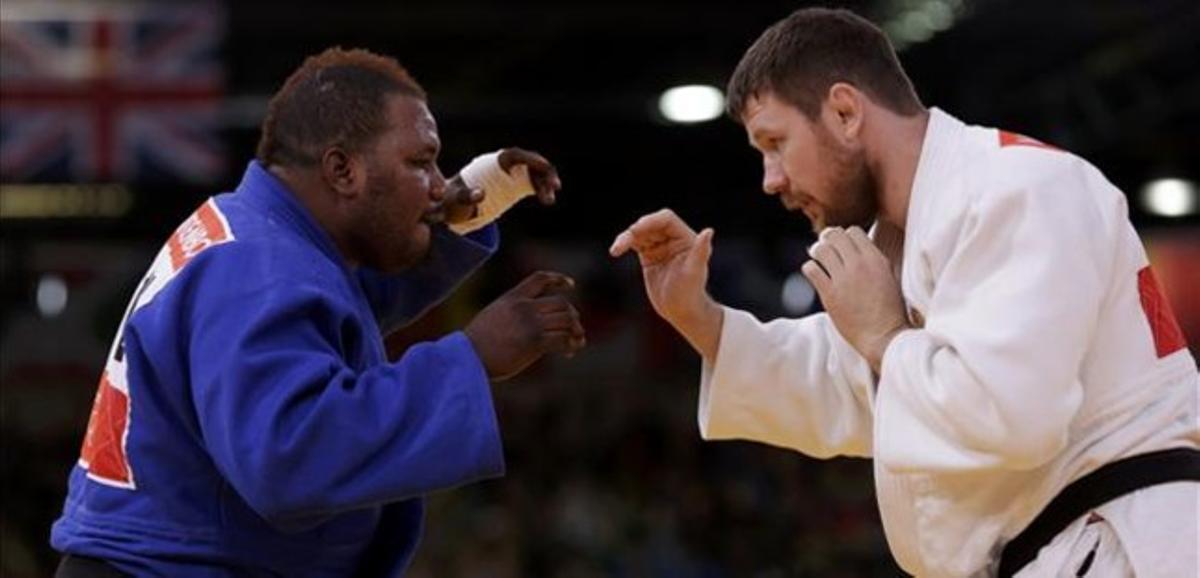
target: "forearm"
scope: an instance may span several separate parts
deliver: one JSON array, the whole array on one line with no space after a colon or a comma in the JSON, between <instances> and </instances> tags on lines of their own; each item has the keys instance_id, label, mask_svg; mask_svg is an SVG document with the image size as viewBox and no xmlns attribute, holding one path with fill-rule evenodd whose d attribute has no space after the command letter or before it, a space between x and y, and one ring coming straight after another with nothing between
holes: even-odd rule
<instances>
[{"instance_id":1,"label":"forearm","mask_svg":"<svg viewBox=\"0 0 1200 578\"><path fill-rule=\"evenodd\" d=\"M763 324L747 312L730 309L724 311L721 347L715 361L703 363L698 418L703 439L746 439L789 448L817 457L840 455L868 456L871 452L872 422L872 377L866 362L838 335L827 315L815 315L800 319L779 319Z\"/></svg>"},{"instance_id":2,"label":"forearm","mask_svg":"<svg viewBox=\"0 0 1200 578\"><path fill-rule=\"evenodd\" d=\"M199 397L208 448L222 472L255 511L274 523L293 527L317 522L323 516L371 504L396 501L502 473L503 455L487 377L464 335L454 334L441 340L412 347L399 362L356 372L344 367L327 376L330 359L314 356L259 360L220 374L221 379L204 388ZM271 394L250 402L243 376L257 374L280 376ZM453 455L444 453L447 447L455 448Z\"/></svg>"}]
</instances>

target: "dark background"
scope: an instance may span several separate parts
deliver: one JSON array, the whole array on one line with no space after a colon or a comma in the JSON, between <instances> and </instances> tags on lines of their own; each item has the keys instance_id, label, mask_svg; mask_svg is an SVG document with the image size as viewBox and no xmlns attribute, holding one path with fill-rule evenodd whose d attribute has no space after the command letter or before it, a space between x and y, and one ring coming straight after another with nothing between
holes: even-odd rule
<instances>
[{"instance_id":1,"label":"dark background","mask_svg":"<svg viewBox=\"0 0 1200 578\"><path fill-rule=\"evenodd\" d=\"M304 57L331 45L362 47L396 56L425 87L442 134L442 171L453 173L474 155L512 144L540 151L557 163L565 186L553 209L524 204L503 217L503 251L470 283L400 340L432 336L461 327L482 304L535 268L555 268L575 275L591 347L573 361L548 360L521 378L494 388L508 459L508 476L435 496L413 576L894 576L879 526L867 461L819 461L791 452L743 442L702 443L694 426L698 359L647 307L632 258L613 263L604 252L614 235L640 214L669 205L695 225L717 228L712 290L721 300L767 318L784 314L778 291L811 240L809 226L760 193L760 162L739 126L725 118L697 125L671 125L656 115L656 96L670 86L691 82L722 86L743 52L765 27L806 3L770 1L396 2L291 2L268 0L209 5L225 12L226 36L219 56L226 69L220 134L229 168L207 183L131 182L132 211L119 218L7 219L0 221L0 372L3 502L0 541L3 576L46 576L55 558L46 545L83 432L100 365L130 292L161 242L206 195L233 187L253 152L265 101ZM1137 191L1158 175L1200 179L1200 5L1193 0L945 1L957 18L952 27L899 53L923 100L968 121L1034 136L1087 158L1130 196L1131 212L1194 346L1200 338L1197 219L1155 217L1142 210ZM65 279L72 296L60 316L40 317L35 304L38 281L50 273ZM839 3L884 24L923 4L919 0L876 0Z\"/></svg>"}]
</instances>

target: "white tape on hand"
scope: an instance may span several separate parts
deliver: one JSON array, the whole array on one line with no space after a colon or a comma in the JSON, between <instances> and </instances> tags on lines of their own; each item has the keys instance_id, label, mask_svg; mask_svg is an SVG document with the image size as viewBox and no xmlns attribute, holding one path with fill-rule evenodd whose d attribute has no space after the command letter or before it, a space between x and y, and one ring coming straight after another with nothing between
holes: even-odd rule
<instances>
[{"instance_id":1,"label":"white tape on hand","mask_svg":"<svg viewBox=\"0 0 1200 578\"><path fill-rule=\"evenodd\" d=\"M509 172L502 170L499 161L499 151L477 157L459 172L464 181L470 188L481 188L484 192L484 199L480 202L476 216L467 221L448 225L452 230L460 235L479 229L496 220L502 214L522 199L534 195L534 189L530 180L527 166L523 164L514 165Z\"/></svg>"}]
</instances>

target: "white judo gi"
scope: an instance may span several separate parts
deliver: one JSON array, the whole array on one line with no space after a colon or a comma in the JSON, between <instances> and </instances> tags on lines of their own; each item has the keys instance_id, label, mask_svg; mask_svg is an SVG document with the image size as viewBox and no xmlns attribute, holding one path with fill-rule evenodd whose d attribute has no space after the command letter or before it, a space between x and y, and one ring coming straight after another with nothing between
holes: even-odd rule
<instances>
[{"instance_id":1,"label":"white judo gi","mask_svg":"<svg viewBox=\"0 0 1200 578\"><path fill-rule=\"evenodd\" d=\"M916 328L902 331L886 349L878 382L864 359L838 334L827 314L762 323L746 312L726 308L717 358L703 367L699 411L700 432L705 439L748 439L819 456L874 456L877 495L890 548L902 568L921 577L993 576L1001 547L1027 525L1065 485L1113 460L1154 450L1200 446L1200 375L1152 274L1143 247L1129 221L1125 197L1090 164L1074 155L1012 133L968 125L932 108L902 235L877 226L872 236L900 268L902 293ZM1176 482L1138 490L1094 510L1104 521L1088 524L1085 516L1060 533L1018 577L1072 576L1097 539L1101 541L1088 576L1135 575L1144 578L1196 578L1200 483Z\"/></svg>"}]
</instances>

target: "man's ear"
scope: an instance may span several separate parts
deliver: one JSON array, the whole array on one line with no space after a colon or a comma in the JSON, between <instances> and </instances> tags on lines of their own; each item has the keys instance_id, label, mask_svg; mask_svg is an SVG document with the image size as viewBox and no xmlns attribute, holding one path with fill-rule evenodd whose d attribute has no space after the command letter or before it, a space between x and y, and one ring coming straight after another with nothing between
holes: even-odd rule
<instances>
[{"instance_id":1,"label":"man's ear","mask_svg":"<svg viewBox=\"0 0 1200 578\"><path fill-rule=\"evenodd\" d=\"M840 140L847 144L855 143L860 139L865 110L865 94L850 84L842 82L836 82L830 87L823 110L828 129Z\"/></svg>"},{"instance_id":2,"label":"man's ear","mask_svg":"<svg viewBox=\"0 0 1200 578\"><path fill-rule=\"evenodd\" d=\"M323 180L340 198L346 198L358 196L365 187L366 173L364 163L360 156L351 154L339 146L334 146L326 149L321 158L321 172Z\"/></svg>"}]
</instances>

